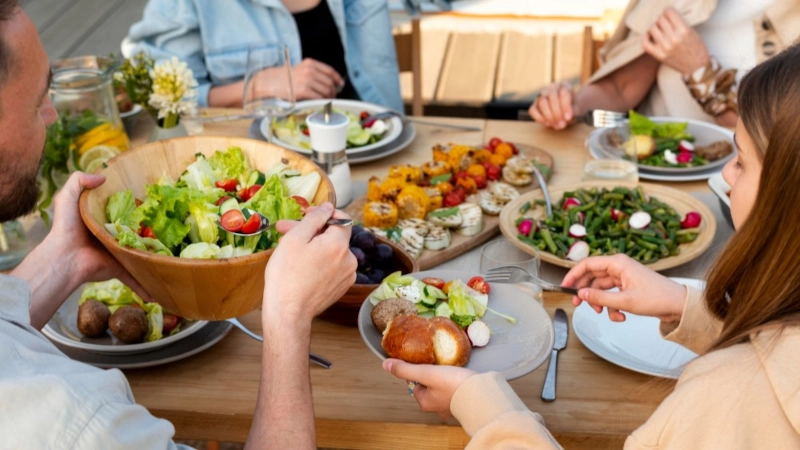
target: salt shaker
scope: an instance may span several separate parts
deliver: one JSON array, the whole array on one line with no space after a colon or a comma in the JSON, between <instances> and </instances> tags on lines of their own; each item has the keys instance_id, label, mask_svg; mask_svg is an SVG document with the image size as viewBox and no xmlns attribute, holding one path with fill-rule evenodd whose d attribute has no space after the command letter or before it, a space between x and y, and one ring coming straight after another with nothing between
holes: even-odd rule
<instances>
[{"instance_id":1,"label":"salt shaker","mask_svg":"<svg viewBox=\"0 0 800 450\"><path fill-rule=\"evenodd\" d=\"M347 135L349 119L346 115L331 111L331 103L327 103L323 112L318 112L310 115L305 119L309 132L312 150L312 159L324 170L334 186L337 201L336 208L342 207L350 203L353 196L350 169L346 154Z\"/></svg>"}]
</instances>

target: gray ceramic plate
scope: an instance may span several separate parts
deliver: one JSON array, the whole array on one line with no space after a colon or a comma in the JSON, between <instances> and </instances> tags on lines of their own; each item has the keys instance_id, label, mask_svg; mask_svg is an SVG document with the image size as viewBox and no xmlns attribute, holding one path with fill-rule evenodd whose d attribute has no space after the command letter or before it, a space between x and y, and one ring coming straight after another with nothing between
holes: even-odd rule
<instances>
[{"instance_id":1,"label":"gray ceramic plate","mask_svg":"<svg viewBox=\"0 0 800 450\"><path fill-rule=\"evenodd\" d=\"M512 324L506 320L487 311L482 319L489 327L492 333L491 339L488 345L482 348L473 348L469 361L465 367L480 373L494 371L501 372L506 379L510 380L521 377L533 371L549 358L554 342L553 326L550 317L541 305L529 295L510 284L492 283L488 307L518 319L517 324ZM372 324L370 316L373 306L369 301L365 301L359 312L358 325L362 338L369 348L381 359L388 358L381 345L382 335ZM477 274L457 271L431 270L412 274L415 278L435 277L447 280L459 279L465 282Z\"/></svg>"},{"instance_id":2,"label":"gray ceramic plate","mask_svg":"<svg viewBox=\"0 0 800 450\"><path fill-rule=\"evenodd\" d=\"M199 331L209 323L205 321L195 321L189 324L185 324L180 332L153 342L133 344L126 344L119 341L107 331L107 335L97 338L87 338L78 331L77 322L78 304L83 286L69 297L54 315L42 331L52 341L65 346L97 353L112 354L130 354L148 352L177 342Z\"/></svg>"},{"instance_id":3,"label":"gray ceramic plate","mask_svg":"<svg viewBox=\"0 0 800 450\"><path fill-rule=\"evenodd\" d=\"M640 177L645 178L642 173L648 173L666 176L666 177L675 176L679 177L694 174L701 174L712 173L721 169L735 154L735 145L733 145L733 133L725 128L705 122L687 119L681 119L666 117L654 117L650 119L657 123L670 122L688 122L687 132L695 137L697 145L707 145L713 142L723 140L730 141L734 148L734 152L718 160L713 161L706 165L686 168L660 167L639 164ZM587 141L590 152L595 158L608 158L616 151L621 151L610 139L611 133L617 133L622 141L628 140L629 128L626 123L620 126L611 128L598 128L591 133Z\"/></svg>"},{"instance_id":4,"label":"gray ceramic plate","mask_svg":"<svg viewBox=\"0 0 800 450\"><path fill-rule=\"evenodd\" d=\"M220 322L210 322L200 330L185 339L168 346L162 347L146 353L128 354L103 354L70 347L55 343L56 347L73 360L79 361L102 368L134 369L150 367L169 363L183 359L199 353L214 345L227 335L234 326L230 323L224 321Z\"/></svg>"}]
</instances>

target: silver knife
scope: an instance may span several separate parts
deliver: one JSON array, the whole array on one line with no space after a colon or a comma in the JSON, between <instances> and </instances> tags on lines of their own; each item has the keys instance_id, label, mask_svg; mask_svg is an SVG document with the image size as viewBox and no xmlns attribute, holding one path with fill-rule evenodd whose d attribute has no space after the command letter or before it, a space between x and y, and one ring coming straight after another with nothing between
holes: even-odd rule
<instances>
[{"instance_id":1,"label":"silver knife","mask_svg":"<svg viewBox=\"0 0 800 450\"><path fill-rule=\"evenodd\" d=\"M556 397L556 372L558 357L558 352L566 347L568 336L568 320L564 309L558 308L555 313L554 320L554 329L555 339L554 346L552 351L541 397L545 401L554 401Z\"/></svg>"}]
</instances>

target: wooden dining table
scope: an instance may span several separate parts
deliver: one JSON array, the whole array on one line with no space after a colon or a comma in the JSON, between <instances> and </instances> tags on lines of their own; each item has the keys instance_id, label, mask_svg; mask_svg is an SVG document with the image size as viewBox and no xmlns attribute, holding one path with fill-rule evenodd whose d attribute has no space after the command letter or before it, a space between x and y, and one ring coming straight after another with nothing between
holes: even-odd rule
<instances>
[{"instance_id":1,"label":"wooden dining table","mask_svg":"<svg viewBox=\"0 0 800 450\"><path fill-rule=\"evenodd\" d=\"M380 360L365 346L357 328L316 319L313 324L311 350L334 362L329 370L312 365L310 370L318 444L320 448L363 449L463 449L470 439L453 419L446 421L434 414L422 412L409 393L405 382L383 371ZM153 414L174 423L178 439L244 442L252 422L262 362L261 343L234 329L220 342L198 355L162 366L125 371L136 400ZM579 449L621 448L627 435L644 423L673 387L674 382L630 371L605 361L584 347L570 328L569 342L559 358L556 401L547 403L540 399L547 364L510 383L527 406L542 415L549 429L564 447ZM424 117L430 122L478 127L478 132L416 124L417 137L405 150L384 159L351 167L353 180L362 183L373 175L384 175L392 164L420 164L430 159L432 145L439 143L459 143L479 145L496 136L504 140L535 146L550 152L556 160L550 186L580 182L584 161L589 157L583 142L592 129L580 124L563 131L551 131L532 122L453 118ZM725 222L706 181L664 183L698 197L711 207L717 217L718 231L711 248L697 260L665 274L700 278L733 230ZM248 137L251 121L243 120L205 124L202 134ZM438 267L478 272L480 249L476 248ZM543 305L552 318L555 308L564 308L571 318L574 308L568 295L546 292ZM153 121L143 115L130 133L134 144L145 141ZM261 332L259 311L239 318L252 331ZM557 282L565 270L543 264L543 277ZM234 110L207 110L208 115L241 113Z\"/></svg>"}]
</instances>

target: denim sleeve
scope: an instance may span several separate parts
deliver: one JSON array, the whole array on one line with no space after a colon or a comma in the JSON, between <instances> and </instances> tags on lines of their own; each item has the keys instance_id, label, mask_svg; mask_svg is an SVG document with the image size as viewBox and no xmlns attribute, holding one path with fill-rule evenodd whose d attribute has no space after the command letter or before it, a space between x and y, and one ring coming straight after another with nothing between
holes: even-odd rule
<instances>
[{"instance_id":1,"label":"denim sleeve","mask_svg":"<svg viewBox=\"0 0 800 450\"><path fill-rule=\"evenodd\" d=\"M175 56L187 63L198 83L198 105L207 106L211 80L205 64L205 60L197 10L194 0L150 0L145 8L142 20L131 26L129 33L129 39L135 45L134 52L144 51L148 53L157 61Z\"/></svg>"}]
</instances>

